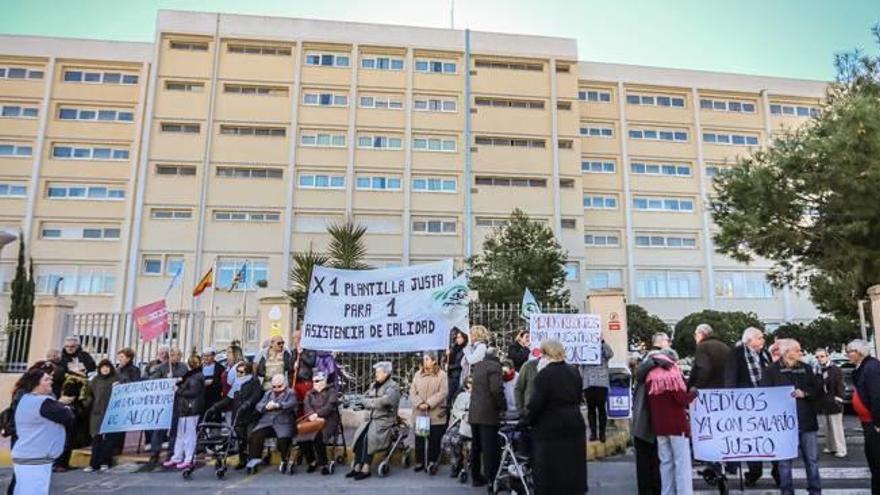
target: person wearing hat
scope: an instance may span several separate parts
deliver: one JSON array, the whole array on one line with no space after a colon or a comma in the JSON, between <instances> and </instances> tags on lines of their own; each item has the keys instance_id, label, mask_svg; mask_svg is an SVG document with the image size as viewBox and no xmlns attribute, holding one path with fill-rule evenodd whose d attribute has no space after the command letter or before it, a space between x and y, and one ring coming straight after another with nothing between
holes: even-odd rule
<instances>
[{"instance_id":1,"label":"person wearing hat","mask_svg":"<svg viewBox=\"0 0 880 495\"><path fill-rule=\"evenodd\" d=\"M203 349L201 357L202 361L202 371L205 381L205 410L209 409L222 398L222 378L225 372L225 367L221 364L215 362L216 351L211 347L207 347Z\"/></svg>"},{"instance_id":2,"label":"person wearing hat","mask_svg":"<svg viewBox=\"0 0 880 495\"><path fill-rule=\"evenodd\" d=\"M312 377L312 387L306 394L303 409L304 413L303 420L312 422L320 419L324 420L323 428L314 434L313 438L309 440L301 440L299 445L308 465L307 472L311 473L320 468L322 476L331 474L329 469L326 448L326 443L334 439L340 420L338 408L339 400L339 395L335 387L329 384L325 373L321 371L315 371Z\"/></svg>"},{"instance_id":3,"label":"person wearing hat","mask_svg":"<svg viewBox=\"0 0 880 495\"><path fill-rule=\"evenodd\" d=\"M370 471L373 454L390 447L393 432L398 420L398 409L401 395L399 385L391 378L392 368L392 363L388 361L382 361L373 366L375 378L375 382L370 385L362 400L364 407L370 412L367 421L361 425L354 435L355 441L353 448L354 458L353 468L345 477L361 480L372 476Z\"/></svg>"}]
</instances>

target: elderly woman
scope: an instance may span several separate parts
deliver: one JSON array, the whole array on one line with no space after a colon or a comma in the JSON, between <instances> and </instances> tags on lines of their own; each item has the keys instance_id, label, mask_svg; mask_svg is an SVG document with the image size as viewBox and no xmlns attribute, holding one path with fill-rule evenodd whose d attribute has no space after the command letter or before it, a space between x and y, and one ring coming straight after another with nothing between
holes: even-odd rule
<instances>
[{"instance_id":1,"label":"elderly woman","mask_svg":"<svg viewBox=\"0 0 880 495\"><path fill-rule=\"evenodd\" d=\"M489 338L489 332L484 326L476 325L470 329L470 341L462 348L461 373L461 384L470 374L473 366L484 359L488 348Z\"/></svg>"},{"instance_id":2,"label":"elderly woman","mask_svg":"<svg viewBox=\"0 0 880 495\"><path fill-rule=\"evenodd\" d=\"M452 332L452 338L451 345L446 351L446 369L448 381L448 387L449 391L447 401L450 408L455 398L462 383L461 377L462 371L463 351L468 342L468 335L456 328Z\"/></svg>"},{"instance_id":3,"label":"elderly woman","mask_svg":"<svg viewBox=\"0 0 880 495\"><path fill-rule=\"evenodd\" d=\"M448 386L446 373L440 368L436 352L432 351L425 351L422 359L423 367L414 374L409 393L409 397L413 407L411 418L415 430L417 418L428 417L430 425L427 440L427 459L425 459L425 445L426 437L421 435L415 436L415 471L421 471L425 469L425 463L428 462L428 470L431 475L437 474L437 463L440 452L440 443L444 432L447 419L447 400Z\"/></svg>"},{"instance_id":4,"label":"elderly woman","mask_svg":"<svg viewBox=\"0 0 880 495\"><path fill-rule=\"evenodd\" d=\"M375 382L371 384L363 398L363 405L370 412L367 421L361 425L355 434L355 442L353 447L354 461L351 471L345 476L357 480L362 480L371 476L371 465L373 453L389 448L391 442L393 429L398 422L398 409L401 395L398 384L391 378L392 368L392 362L382 361L374 365Z\"/></svg>"},{"instance_id":5,"label":"elderly woman","mask_svg":"<svg viewBox=\"0 0 880 495\"><path fill-rule=\"evenodd\" d=\"M100 430L109 402L113 386L118 380L115 369L109 359L102 359L98 365L98 372L88 383L87 390L81 391L81 397L86 407L90 409L89 424L89 432L93 439L91 454L90 465L83 470L87 472L110 469L113 452L117 445L121 446L121 442L124 441L124 433L109 433L101 434Z\"/></svg>"},{"instance_id":6,"label":"elderly woman","mask_svg":"<svg viewBox=\"0 0 880 495\"><path fill-rule=\"evenodd\" d=\"M248 474L254 474L262 461L261 458L265 440L272 437L277 438L277 447L281 456L281 461L278 472L287 473L291 467L289 456L292 439L296 434L296 425L294 415L297 404L295 394L288 386L287 379L284 374L277 374L271 378L271 389L266 392L261 400L256 406L256 412L263 413L250 434L247 470Z\"/></svg>"},{"instance_id":7,"label":"elderly woman","mask_svg":"<svg viewBox=\"0 0 880 495\"><path fill-rule=\"evenodd\" d=\"M259 416L255 409L256 404L263 398L262 385L253 377L253 364L248 362L238 362L232 371L236 376L237 390L231 391L222 399L206 412L205 417L206 421L214 421L219 413L228 409L230 410L230 422L235 430L238 441L238 462L234 469L239 470L245 468L247 461L247 442L251 428Z\"/></svg>"},{"instance_id":8,"label":"elderly woman","mask_svg":"<svg viewBox=\"0 0 880 495\"><path fill-rule=\"evenodd\" d=\"M468 378L461 386L459 394L455 399L451 408L449 424L441 441L441 445L449 460L451 468L450 477L458 477L464 468L464 442L472 437L468 414L471 398L471 390L472 379Z\"/></svg>"},{"instance_id":9,"label":"elderly woman","mask_svg":"<svg viewBox=\"0 0 880 495\"><path fill-rule=\"evenodd\" d=\"M284 340L281 336L277 335L270 338L269 346L255 359L256 367L255 374L261 378L264 391L269 391L273 389L271 381L276 376L281 374L284 378L286 383L289 383L288 377L293 368L294 360L291 353L284 345Z\"/></svg>"},{"instance_id":10,"label":"elderly woman","mask_svg":"<svg viewBox=\"0 0 880 495\"><path fill-rule=\"evenodd\" d=\"M585 446L586 428L580 410L582 380L577 369L565 363L565 354L563 346L559 341L551 339L542 341L540 346L542 355L538 366L539 372L535 379L534 389L528 404L528 421L534 428L533 438L535 494L564 494L584 493L587 487Z\"/></svg>"},{"instance_id":11,"label":"elderly woman","mask_svg":"<svg viewBox=\"0 0 880 495\"><path fill-rule=\"evenodd\" d=\"M315 433L311 439L300 441L300 448L308 465L307 472L311 473L320 467L322 476L331 474L329 469L326 448L326 441L333 439L337 431L340 420L338 408L339 400L339 395L335 387L329 384L326 374L317 370L312 377L312 388L306 393L303 410L305 420L309 421L324 420L324 424L322 430Z\"/></svg>"},{"instance_id":12,"label":"elderly woman","mask_svg":"<svg viewBox=\"0 0 880 495\"><path fill-rule=\"evenodd\" d=\"M197 439L197 427L198 421L205 409L205 379L203 373L202 362L199 356L193 355L188 360L188 370L180 380L175 393L175 407L178 417L176 435L172 457L162 465L167 468L188 469L193 468Z\"/></svg>"},{"instance_id":13,"label":"elderly woman","mask_svg":"<svg viewBox=\"0 0 880 495\"><path fill-rule=\"evenodd\" d=\"M17 382L15 388L23 392L16 406L14 418L17 438L11 452L16 483L14 494L40 495L49 494L53 461L63 452L65 441L65 426L73 422L74 414L68 406L73 401L73 397L63 397L56 401L52 393L53 378L44 368L31 368Z\"/></svg>"},{"instance_id":14,"label":"elderly woman","mask_svg":"<svg viewBox=\"0 0 880 495\"><path fill-rule=\"evenodd\" d=\"M614 354L610 346L603 340L599 365L583 365L579 367L582 378L583 393L586 400L590 433L589 440L605 442L607 421L606 406L610 384L609 377L609 361L613 358Z\"/></svg>"}]
</instances>

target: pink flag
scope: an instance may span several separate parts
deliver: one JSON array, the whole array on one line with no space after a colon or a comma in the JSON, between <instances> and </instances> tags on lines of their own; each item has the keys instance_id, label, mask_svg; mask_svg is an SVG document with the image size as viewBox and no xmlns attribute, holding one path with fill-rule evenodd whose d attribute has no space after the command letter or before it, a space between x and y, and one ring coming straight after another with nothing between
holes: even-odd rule
<instances>
[{"instance_id":1,"label":"pink flag","mask_svg":"<svg viewBox=\"0 0 880 495\"><path fill-rule=\"evenodd\" d=\"M168 313L164 299L135 308L132 313L135 323L141 335L142 340L149 341L154 339L167 332L169 328L168 317Z\"/></svg>"}]
</instances>

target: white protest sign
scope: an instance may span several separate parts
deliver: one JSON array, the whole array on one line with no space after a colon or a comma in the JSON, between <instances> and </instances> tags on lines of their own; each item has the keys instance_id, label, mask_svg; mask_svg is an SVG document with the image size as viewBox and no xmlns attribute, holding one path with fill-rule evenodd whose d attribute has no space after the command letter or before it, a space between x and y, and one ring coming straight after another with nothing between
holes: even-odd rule
<instances>
[{"instance_id":1,"label":"white protest sign","mask_svg":"<svg viewBox=\"0 0 880 495\"><path fill-rule=\"evenodd\" d=\"M542 340L556 339L560 341L565 349L567 364L601 364L602 339L600 316L593 314L575 314L531 313L530 318L530 331L531 347L533 351L539 348Z\"/></svg>"},{"instance_id":2,"label":"white protest sign","mask_svg":"<svg viewBox=\"0 0 880 495\"><path fill-rule=\"evenodd\" d=\"M791 459L797 456L799 442L796 400L792 396L793 386L735 389L713 389L699 390L697 398L690 404L691 432L694 456L698 460L714 462L731 461L769 461Z\"/></svg>"},{"instance_id":3,"label":"white protest sign","mask_svg":"<svg viewBox=\"0 0 880 495\"><path fill-rule=\"evenodd\" d=\"M172 378L156 380L142 381L115 385L112 390L111 396L100 430L100 434L118 432L168 429L171 427L174 399L174 386L177 380Z\"/></svg>"},{"instance_id":4,"label":"white protest sign","mask_svg":"<svg viewBox=\"0 0 880 495\"><path fill-rule=\"evenodd\" d=\"M435 295L442 300L456 302L467 298L467 286L453 285L453 263L451 259L439 262L396 268L368 270L342 270L318 266L314 268L310 284L301 344L305 348L314 350L356 352L411 352L447 348L450 328L445 314L440 313L435 306Z\"/></svg>"}]
</instances>

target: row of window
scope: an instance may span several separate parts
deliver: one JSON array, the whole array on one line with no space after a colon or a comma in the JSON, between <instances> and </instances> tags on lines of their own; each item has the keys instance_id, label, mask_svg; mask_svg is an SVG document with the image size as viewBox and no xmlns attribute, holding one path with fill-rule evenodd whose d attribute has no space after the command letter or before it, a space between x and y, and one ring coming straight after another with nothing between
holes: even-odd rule
<instances>
[{"instance_id":1,"label":"row of window","mask_svg":"<svg viewBox=\"0 0 880 495\"><path fill-rule=\"evenodd\" d=\"M694 200L686 198L638 197L633 198L632 202L634 210L647 211L694 212ZM617 195L588 194L583 195L583 207L586 209L616 209L618 205Z\"/></svg>"},{"instance_id":2,"label":"row of window","mask_svg":"<svg viewBox=\"0 0 880 495\"><path fill-rule=\"evenodd\" d=\"M60 294L65 295L111 295L115 292L116 277L114 268L86 266L70 266L66 267L48 266L36 266L35 291L39 294L52 294L57 286Z\"/></svg>"},{"instance_id":3,"label":"row of window","mask_svg":"<svg viewBox=\"0 0 880 495\"><path fill-rule=\"evenodd\" d=\"M750 114L755 113L756 109L755 103L751 102L735 100L707 99L700 99L700 108L706 110L723 111L737 113L746 113Z\"/></svg>"},{"instance_id":4,"label":"row of window","mask_svg":"<svg viewBox=\"0 0 880 495\"><path fill-rule=\"evenodd\" d=\"M248 222L257 223L276 222L280 221L280 213L272 211L236 211L218 210L213 212L213 217L215 221L237 222Z\"/></svg>"},{"instance_id":5,"label":"row of window","mask_svg":"<svg viewBox=\"0 0 880 495\"><path fill-rule=\"evenodd\" d=\"M770 104L770 113L773 115L781 115L803 117L819 117L820 111L817 107L796 105L774 104Z\"/></svg>"},{"instance_id":6,"label":"row of window","mask_svg":"<svg viewBox=\"0 0 880 495\"><path fill-rule=\"evenodd\" d=\"M70 184L54 184L50 183L47 188L47 197L53 199L92 200L123 200L126 195L126 191L124 187L116 186L92 185Z\"/></svg>"},{"instance_id":7,"label":"row of window","mask_svg":"<svg viewBox=\"0 0 880 495\"><path fill-rule=\"evenodd\" d=\"M33 150L33 146L26 144L0 143L0 156L28 157L32 156Z\"/></svg>"},{"instance_id":8,"label":"row of window","mask_svg":"<svg viewBox=\"0 0 880 495\"><path fill-rule=\"evenodd\" d=\"M578 97L580 101L596 102L611 103L611 91L595 90L580 90L578 93Z\"/></svg>"},{"instance_id":9,"label":"row of window","mask_svg":"<svg viewBox=\"0 0 880 495\"><path fill-rule=\"evenodd\" d=\"M247 136L261 136L282 137L286 136L286 128L282 127L252 126L220 125L220 134L226 135Z\"/></svg>"},{"instance_id":10,"label":"row of window","mask_svg":"<svg viewBox=\"0 0 880 495\"><path fill-rule=\"evenodd\" d=\"M23 67L10 67L0 67L0 79L24 79L41 80L44 76L43 70L25 68Z\"/></svg>"},{"instance_id":11,"label":"row of window","mask_svg":"<svg viewBox=\"0 0 880 495\"><path fill-rule=\"evenodd\" d=\"M683 298L700 298L702 292L700 271L683 270L636 270L636 296L640 298L656 298L660 299ZM715 271L715 296L723 298L774 298L774 290L764 274L759 272L725 271ZM586 285L590 289L622 288L622 270L586 270Z\"/></svg>"},{"instance_id":12,"label":"row of window","mask_svg":"<svg viewBox=\"0 0 880 495\"><path fill-rule=\"evenodd\" d=\"M41 238L46 239L73 240L119 240L121 231L120 228L114 227L43 227L41 230Z\"/></svg>"},{"instance_id":13,"label":"row of window","mask_svg":"<svg viewBox=\"0 0 880 495\"><path fill-rule=\"evenodd\" d=\"M474 183L478 186L518 187L522 187L545 188L547 185L547 179L539 178L497 177L477 176Z\"/></svg>"},{"instance_id":14,"label":"row of window","mask_svg":"<svg viewBox=\"0 0 880 495\"><path fill-rule=\"evenodd\" d=\"M724 133L703 133L703 142L708 143L744 146L756 146L759 142L759 137L755 135Z\"/></svg>"},{"instance_id":15,"label":"row of window","mask_svg":"<svg viewBox=\"0 0 880 495\"><path fill-rule=\"evenodd\" d=\"M487 106L505 108L538 109L544 109L545 105L542 100L525 100L502 98L479 97L475 97L475 106Z\"/></svg>"},{"instance_id":16,"label":"row of window","mask_svg":"<svg viewBox=\"0 0 880 495\"><path fill-rule=\"evenodd\" d=\"M685 99L681 97L669 95L633 94L627 94L626 101L628 104L645 106L655 106L666 107L685 108Z\"/></svg>"},{"instance_id":17,"label":"row of window","mask_svg":"<svg viewBox=\"0 0 880 495\"><path fill-rule=\"evenodd\" d=\"M39 114L39 109L35 106L23 106L19 104L2 104L0 107L0 118L37 118Z\"/></svg>"},{"instance_id":18,"label":"row of window","mask_svg":"<svg viewBox=\"0 0 880 495\"><path fill-rule=\"evenodd\" d=\"M224 84L224 93L234 94L287 97L289 91L287 87L279 86L245 85L241 84ZM170 90L183 91L189 91L200 92L204 87L204 83L198 83L198 86L187 83L170 83L174 87L169 89L169 83L166 83L166 88Z\"/></svg>"},{"instance_id":19,"label":"row of window","mask_svg":"<svg viewBox=\"0 0 880 495\"><path fill-rule=\"evenodd\" d=\"M23 198L27 196L27 186L22 184L10 183L0 183L0 198Z\"/></svg>"},{"instance_id":20,"label":"row of window","mask_svg":"<svg viewBox=\"0 0 880 495\"><path fill-rule=\"evenodd\" d=\"M53 145L52 150L52 157L58 159L85 160L117 160L124 161L129 159L130 153L128 148L115 148L99 146L85 145Z\"/></svg>"},{"instance_id":21,"label":"row of window","mask_svg":"<svg viewBox=\"0 0 880 495\"><path fill-rule=\"evenodd\" d=\"M635 246L639 247L662 248L683 249L681 248L691 249L696 247L696 237L691 235L643 235L635 234Z\"/></svg>"},{"instance_id":22,"label":"row of window","mask_svg":"<svg viewBox=\"0 0 880 495\"><path fill-rule=\"evenodd\" d=\"M79 108L61 107L59 110L58 118L62 120L100 121L134 122L134 113L129 110L101 109L87 108Z\"/></svg>"},{"instance_id":23,"label":"row of window","mask_svg":"<svg viewBox=\"0 0 880 495\"><path fill-rule=\"evenodd\" d=\"M628 132L630 139L641 140L654 140L676 142L688 142L688 132L684 131L672 130L644 129L632 129Z\"/></svg>"},{"instance_id":24,"label":"row of window","mask_svg":"<svg viewBox=\"0 0 880 495\"><path fill-rule=\"evenodd\" d=\"M588 125L580 127L580 135L584 136L595 137L613 137L614 134L613 127L596 125Z\"/></svg>"},{"instance_id":25,"label":"row of window","mask_svg":"<svg viewBox=\"0 0 880 495\"><path fill-rule=\"evenodd\" d=\"M631 173L641 175L655 175L673 177L688 177L692 176L692 167L690 164L674 163L662 163L632 162L630 166ZM582 160L581 165L582 172L587 173L603 173L610 174L616 172L616 163L611 161ZM730 167L715 165L706 165L705 172L706 177L711 178L716 177L720 171Z\"/></svg>"},{"instance_id":26,"label":"row of window","mask_svg":"<svg viewBox=\"0 0 880 495\"><path fill-rule=\"evenodd\" d=\"M109 84L136 85L138 82L138 74L128 74L119 72L99 71L75 70L64 70L63 81L68 82L79 82L97 84Z\"/></svg>"}]
</instances>

